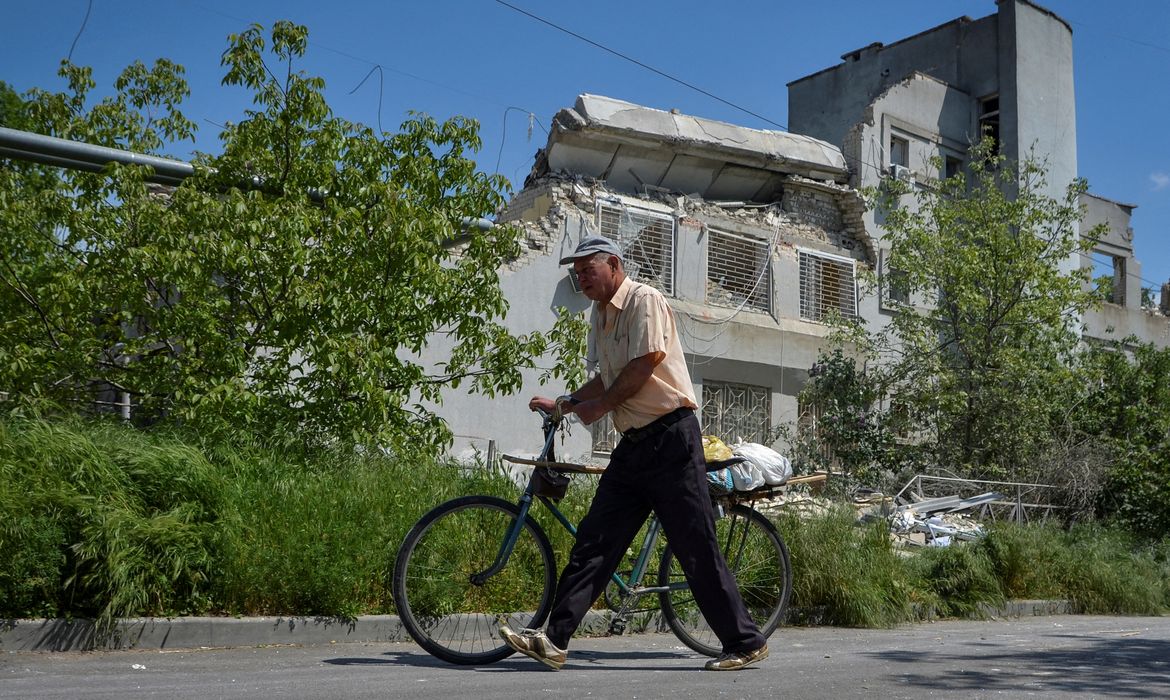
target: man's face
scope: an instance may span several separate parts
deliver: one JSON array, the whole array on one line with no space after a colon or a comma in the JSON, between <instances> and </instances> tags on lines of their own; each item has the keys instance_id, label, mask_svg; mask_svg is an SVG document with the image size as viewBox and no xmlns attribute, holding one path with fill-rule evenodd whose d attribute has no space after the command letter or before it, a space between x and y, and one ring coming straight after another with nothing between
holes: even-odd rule
<instances>
[{"instance_id":1,"label":"man's face","mask_svg":"<svg viewBox=\"0 0 1170 700\"><path fill-rule=\"evenodd\" d=\"M573 268L578 278L583 294L591 301L608 302L616 291L621 281L617 273L617 263L613 256L603 253L599 253L589 257L574 261Z\"/></svg>"}]
</instances>

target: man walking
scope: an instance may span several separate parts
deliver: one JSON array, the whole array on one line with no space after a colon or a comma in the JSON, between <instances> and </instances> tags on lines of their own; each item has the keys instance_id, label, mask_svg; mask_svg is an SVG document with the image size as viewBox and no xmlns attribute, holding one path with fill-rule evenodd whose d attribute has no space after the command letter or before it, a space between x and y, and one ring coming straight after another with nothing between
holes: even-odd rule
<instances>
[{"instance_id":1,"label":"man walking","mask_svg":"<svg viewBox=\"0 0 1170 700\"><path fill-rule=\"evenodd\" d=\"M503 625L500 634L509 646L556 670L565 663L570 638L600 593L652 509L657 514L701 612L723 646L723 655L706 663L707 670L738 670L768 657L767 643L749 615L718 546L707 482L695 397L671 309L658 290L625 277L622 251L607 238L595 237L584 239L560 264L571 264L585 296L593 302L588 358L600 371L589 382L570 394L555 399L532 397L529 408L576 414L587 425L609 413L622 437L613 454L561 575L546 629L514 631Z\"/></svg>"}]
</instances>

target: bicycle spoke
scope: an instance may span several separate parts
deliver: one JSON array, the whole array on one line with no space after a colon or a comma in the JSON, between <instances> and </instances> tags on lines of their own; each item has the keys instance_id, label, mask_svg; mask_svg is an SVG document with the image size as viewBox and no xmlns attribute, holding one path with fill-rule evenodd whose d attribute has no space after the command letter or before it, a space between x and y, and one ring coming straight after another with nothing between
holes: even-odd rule
<instances>
[{"instance_id":1,"label":"bicycle spoke","mask_svg":"<svg viewBox=\"0 0 1170 700\"><path fill-rule=\"evenodd\" d=\"M787 604L791 583L787 550L775 529L761 514L738 505L728 516L717 521L717 534L726 559L750 615L766 637L777 626ZM692 649L713 656L721 652L721 645L699 610L688 588L659 595L667 623L680 639ZM673 554L668 551L660 572L660 586L686 580Z\"/></svg>"},{"instance_id":2,"label":"bicycle spoke","mask_svg":"<svg viewBox=\"0 0 1170 700\"><path fill-rule=\"evenodd\" d=\"M554 562L547 539L535 524L527 520L504 568L478 586L472 582L471 575L483 573L492 566L509 529L520 513L515 505L495 498L483 496L457 499L432 510L408 535L396 561L394 579L395 600L404 625L415 640L432 654L455 663L472 664L489 663L512 653L497 636L497 618L504 617L512 627L533 627L547 613L555 580Z\"/></svg>"}]
</instances>

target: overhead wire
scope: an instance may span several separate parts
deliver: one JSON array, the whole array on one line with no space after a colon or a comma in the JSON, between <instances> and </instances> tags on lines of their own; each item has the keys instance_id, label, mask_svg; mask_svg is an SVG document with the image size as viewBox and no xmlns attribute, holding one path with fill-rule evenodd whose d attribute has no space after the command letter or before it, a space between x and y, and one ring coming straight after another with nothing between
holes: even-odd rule
<instances>
[{"instance_id":1,"label":"overhead wire","mask_svg":"<svg viewBox=\"0 0 1170 700\"><path fill-rule=\"evenodd\" d=\"M665 78L713 99L732 108L750 115L787 132L787 127L764 116L663 71L621 52L611 48L517 6L503 0L494 0L499 4L587 43L615 56L639 66Z\"/></svg>"},{"instance_id":2,"label":"overhead wire","mask_svg":"<svg viewBox=\"0 0 1170 700\"><path fill-rule=\"evenodd\" d=\"M377 114L379 132L383 132L382 121L384 70L413 80L435 86L451 92L505 108L505 121L508 110L519 109L528 113L531 120L547 134L548 131L531 110L509 106L489 97L389 66L362 56L310 39L310 45L348 59L369 65L371 69L348 94L353 95L376 70L379 74L379 92ZM193 6L205 12L246 24L254 23L247 19L217 10L198 3L192 3ZM502 155L503 141L500 148Z\"/></svg>"},{"instance_id":3,"label":"overhead wire","mask_svg":"<svg viewBox=\"0 0 1170 700\"><path fill-rule=\"evenodd\" d=\"M375 71L379 71L379 93L377 114L379 131L382 130L381 115L382 111L384 70L453 92L504 107L504 132L497 158L496 171L498 172L505 144L507 115L511 111L525 111L529 114L530 122L539 125L547 134L547 130L535 117L533 112L517 107L504 105L491 98L391 67L344 50L311 40L310 44L343 57L373 66L349 94L356 92ZM622 59L787 132L787 126L626 54L503 0L495 0L501 5ZM1170 47L1159 45L1110 32L1101 32L1109 36L1149 48L1170 52ZM70 47L69 59L87 25L94 4L89 0L83 21ZM196 7L206 12L244 23L251 23L246 19L205 6L199 3L191 3ZM862 159L849 158L855 162L872 167L880 171L884 169L882 165ZM1145 283L1156 285L1160 283L1127 273ZM1068 20L1073 23L1088 26L1074 20Z\"/></svg>"},{"instance_id":4,"label":"overhead wire","mask_svg":"<svg viewBox=\"0 0 1170 700\"><path fill-rule=\"evenodd\" d=\"M733 108L757 118L782 130L788 132L788 127L720 96L714 94L687 81L647 64L624 53L510 3L505 0L494 0L499 4L564 33L574 37L604 51L636 65ZM1140 45L1170 52L1170 47L1163 46L1114 34L1112 36ZM880 171L884 169L884 165L847 156L842 152L843 157L862 165L867 165ZM1138 277L1142 281L1153 285L1157 283Z\"/></svg>"},{"instance_id":5,"label":"overhead wire","mask_svg":"<svg viewBox=\"0 0 1170 700\"><path fill-rule=\"evenodd\" d=\"M72 56L78 42L87 25L93 6L93 0L88 0L85 14L80 27L71 44L67 56L67 61L71 63L72 61Z\"/></svg>"}]
</instances>

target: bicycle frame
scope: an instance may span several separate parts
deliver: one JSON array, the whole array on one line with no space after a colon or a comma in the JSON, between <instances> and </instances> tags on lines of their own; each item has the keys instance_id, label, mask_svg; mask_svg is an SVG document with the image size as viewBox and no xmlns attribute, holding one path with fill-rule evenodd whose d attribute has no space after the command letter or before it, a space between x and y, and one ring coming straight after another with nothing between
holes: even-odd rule
<instances>
[{"instance_id":1,"label":"bicycle frame","mask_svg":"<svg viewBox=\"0 0 1170 700\"><path fill-rule=\"evenodd\" d=\"M632 605L645 596L673 590L686 590L689 586L685 581L663 586L642 586L641 582L647 571L651 556L661 532L661 525L655 514L651 513L647 522L647 531L630 574L626 579L616 571L610 574L611 581L618 587L623 602L610 626L612 631L619 631L624 628L625 618L633 609ZM533 474L518 502L519 515L508 530L492 565L487 569L471 576L471 582L481 585L505 567L520 536L524 521L531 509L534 500L539 500L551 513L559 524L576 539L577 528L552 500L534 493ZM561 420L545 414L546 441L537 461L548 461Z\"/></svg>"}]
</instances>

